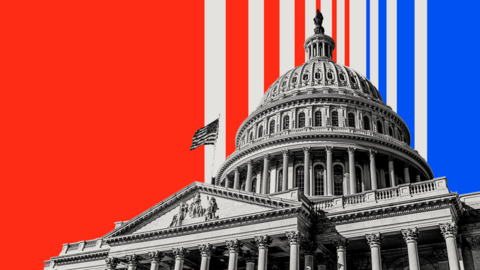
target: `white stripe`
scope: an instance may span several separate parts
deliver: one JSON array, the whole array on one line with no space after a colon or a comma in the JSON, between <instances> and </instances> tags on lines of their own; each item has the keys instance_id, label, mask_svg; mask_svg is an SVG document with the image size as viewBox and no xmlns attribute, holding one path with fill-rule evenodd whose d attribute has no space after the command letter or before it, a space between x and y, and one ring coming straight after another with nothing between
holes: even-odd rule
<instances>
[{"instance_id":1,"label":"white stripe","mask_svg":"<svg viewBox=\"0 0 480 270\"><path fill-rule=\"evenodd\" d=\"M422 157L427 158L427 96L428 98L427 83L427 35L427 0L416 0L415 3L415 135L415 147Z\"/></svg>"},{"instance_id":2,"label":"white stripe","mask_svg":"<svg viewBox=\"0 0 480 270\"><path fill-rule=\"evenodd\" d=\"M336 62L344 65L345 63L345 0L337 0L337 27L336 46L337 56L337 60Z\"/></svg>"},{"instance_id":3,"label":"white stripe","mask_svg":"<svg viewBox=\"0 0 480 270\"><path fill-rule=\"evenodd\" d=\"M226 109L226 75L225 71L226 65L226 0L205 0L205 57L204 55L205 63L205 120L204 118L205 125L209 124L221 115L219 122L219 133L216 146L215 159L213 174L214 176L221 163L225 160L226 150L226 127L225 123ZM209 183L212 176L212 162L214 155L213 150L214 146L205 146L205 159L204 163L205 173L205 181Z\"/></svg>"},{"instance_id":4,"label":"white stripe","mask_svg":"<svg viewBox=\"0 0 480 270\"><path fill-rule=\"evenodd\" d=\"M305 39L306 39L314 34L314 30L315 26L313 20L316 14L316 1L314 0L305 0ZM308 59L308 54L309 53L305 52L305 61L309 60Z\"/></svg>"},{"instance_id":5,"label":"white stripe","mask_svg":"<svg viewBox=\"0 0 480 270\"><path fill-rule=\"evenodd\" d=\"M332 36L333 32L332 31L332 27L333 23L332 22L333 18L332 14L332 0L321 0L320 4L321 6L321 12L324 18L322 26L324 27L325 34L329 36Z\"/></svg>"},{"instance_id":6,"label":"white stripe","mask_svg":"<svg viewBox=\"0 0 480 270\"><path fill-rule=\"evenodd\" d=\"M386 71L387 103L396 113L397 109L397 0L388 0L386 6L387 17L386 28L386 38L387 42L386 47L386 54L387 61L386 66L387 70Z\"/></svg>"},{"instance_id":7,"label":"white stripe","mask_svg":"<svg viewBox=\"0 0 480 270\"><path fill-rule=\"evenodd\" d=\"M280 62L280 75L282 75L289 70L295 67L295 5L295 1L291 0L280 0L279 6L280 10L279 34L280 46Z\"/></svg>"},{"instance_id":8,"label":"white stripe","mask_svg":"<svg viewBox=\"0 0 480 270\"><path fill-rule=\"evenodd\" d=\"M379 76L379 36L378 38L379 30L378 7L379 5L378 0L371 0L370 3L370 80L378 90ZM384 98L386 97L381 97Z\"/></svg>"},{"instance_id":9,"label":"white stripe","mask_svg":"<svg viewBox=\"0 0 480 270\"><path fill-rule=\"evenodd\" d=\"M366 21L366 0L355 0L350 2L350 67L359 72L364 76L366 76Z\"/></svg>"},{"instance_id":10,"label":"white stripe","mask_svg":"<svg viewBox=\"0 0 480 270\"><path fill-rule=\"evenodd\" d=\"M264 93L264 0L249 0L248 7L249 11L248 18L249 22L248 31L248 74L248 109L249 113L253 112L259 105Z\"/></svg>"}]
</instances>

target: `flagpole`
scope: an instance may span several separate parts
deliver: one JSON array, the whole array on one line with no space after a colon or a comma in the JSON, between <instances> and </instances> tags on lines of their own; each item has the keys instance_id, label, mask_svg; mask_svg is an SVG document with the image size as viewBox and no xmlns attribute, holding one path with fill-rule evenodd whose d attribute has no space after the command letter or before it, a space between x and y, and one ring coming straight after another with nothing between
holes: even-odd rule
<instances>
[{"instance_id":1,"label":"flagpole","mask_svg":"<svg viewBox=\"0 0 480 270\"><path fill-rule=\"evenodd\" d=\"M212 181L213 175L214 165L216 150L216 145L218 138L216 141L215 139L214 146L214 150L212 162L211 172L211 176L210 181ZM220 124L220 119L221 115L219 114L218 122L219 120L219 122L217 126L217 135L218 133L218 132ZM212 183L213 185L216 183Z\"/></svg>"}]
</instances>

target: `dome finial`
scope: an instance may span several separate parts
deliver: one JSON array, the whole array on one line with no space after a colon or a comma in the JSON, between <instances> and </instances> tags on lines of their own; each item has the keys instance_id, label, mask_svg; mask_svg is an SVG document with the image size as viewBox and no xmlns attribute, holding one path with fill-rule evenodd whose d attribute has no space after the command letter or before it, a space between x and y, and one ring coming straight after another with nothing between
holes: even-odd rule
<instances>
[{"instance_id":1,"label":"dome finial","mask_svg":"<svg viewBox=\"0 0 480 270\"><path fill-rule=\"evenodd\" d=\"M314 22L316 26L314 30L315 34L324 34L324 28L322 27L323 17L322 13L317 8L315 19L314 17Z\"/></svg>"}]
</instances>

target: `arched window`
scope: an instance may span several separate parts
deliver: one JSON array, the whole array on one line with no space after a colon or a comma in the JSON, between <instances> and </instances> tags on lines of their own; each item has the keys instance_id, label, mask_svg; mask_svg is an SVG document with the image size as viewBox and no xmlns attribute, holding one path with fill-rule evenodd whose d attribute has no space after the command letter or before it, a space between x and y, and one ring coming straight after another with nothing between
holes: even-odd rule
<instances>
[{"instance_id":1,"label":"arched window","mask_svg":"<svg viewBox=\"0 0 480 270\"><path fill-rule=\"evenodd\" d=\"M363 119L363 125L365 130L370 130L370 121L368 117L366 116L364 116Z\"/></svg>"},{"instance_id":2,"label":"arched window","mask_svg":"<svg viewBox=\"0 0 480 270\"><path fill-rule=\"evenodd\" d=\"M381 122L379 121L377 121L377 132L383 134L383 126Z\"/></svg>"},{"instance_id":3,"label":"arched window","mask_svg":"<svg viewBox=\"0 0 480 270\"><path fill-rule=\"evenodd\" d=\"M283 169L280 169L278 174L277 185L277 192L278 192L282 191L282 187L283 175Z\"/></svg>"},{"instance_id":4,"label":"arched window","mask_svg":"<svg viewBox=\"0 0 480 270\"><path fill-rule=\"evenodd\" d=\"M301 128L305 127L305 113L301 112L303 113L300 113L298 117L299 117L298 123L298 127Z\"/></svg>"},{"instance_id":5,"label":"arched window","mask_svg":"<svg viewBox=\"0 0 480 270\"><path fill-rule=\"evenodd\" d=\"M355 169L356 185L356 191L357 193L361 193L362 191L362 182L363 182L361 170L360 168L356 166Z\"/></svg>"},{"instance_id":6,"label":"arched window","mask_svg":"<svg viewBox=\"0 0 480 270\"><path fill-rule=\"evenodd\" d=\"M284 117L283 122L283 130L288 130L289 128L289 117L288 115Z\"/></svg>"},{"instance_id":7,"label":"arched window","mask_svg":"<svg viewBox=\"0 0 480 270\"><path fill-rule=\"evenodd\" d=\"M335 165L333 169L334 173L334 195L343 195L343 170L342 166L338 165Z\"/></svg>"},{"instance_id":8,"label":"arched window","mask_svg":"<svg viewBox=\"0 0 480 270\"><path fill-rule=\"evenodd\" d=\"M333 111L332 114L332 126L338 126L338 113L337 111Z\"/></svg>"},{"instance_id":9,"label":"arched window","mask_svg":"<svg viewBox=\"0 0 480 270\"><path fill-rule=\"evenodd\" d=\"M269 134L271 134L275 132L275 120L272 120L270 123Z\"/></svg>"},{"instance_id":10,"label":"arched window","mask_svg":"<svg viewBox=\"0 0 480 270\"><path fill-rule=\"evenodd\" d=\"M314 168L314 195L324 195L324 167L321 165L316 165Z\"/></svg>"},{"instance_id":11,"label":"arched window","mask_svg":"<svg viewBox=\"0 0 480 270\"><path fill-rule=\"evenodd\" d=\"M392 127L389 126L388 131L389 129L389 135L393 137L393 131Z\"/></svg>"},{"instance_id":12,"label":"arched window","mask_svg":"<svg viewBox=\"0 0 480 270\"><path fill-rule=\"evenodd\" d=\"M303 192L304 188L304 167L302 166L298 166L296 169L296 184L299 189L299 190Z\"/></svg>"},{"instance_id":13,"label":"arched window","mask_svg":"<svg viewBox=\"0 0 480 270\"><path fill-rule=\"evenodd\" d=\"M250 141L254 140L253 139L253 132L251 132L250 135Z\"/></svg>"},{"instance_id":14,"label":"arched window","mask_svg":"<svg viewBox=\"0 0 480 270\"><path fill-rule=\"evenodd\" d=\"M252 184L252 191L251 189L252 192L256 192L257 180L256 176L254 179L253 177Z\"/></svg>"},{"instance_id":15,"label":"arched window","mask_svg":"<svg viewBox=\"0 0 480 270\"><path fill-rule=\"evenodd\" d=\"M348 126L354 128L355 128L355 115L352 113L348 113Z\"/></svg>"},{"instance_id":16,"label":"arched window","mask_svg":"<svg viewBox=\"0 0 480 270\"><path fill-rule=\"evenodd\" d=\"M263 126L260 126L258 131L258 135L259 139L261 137L263 137Z\"/></svg>"},{"instance_id":17,"label":"arched window","mask_svg":"<svg viewBox=\"0 0 480 270\"><path fill-rule=\"evenodd\" d=\"M315 126L322 126L322 120L321 111L316 111L315 114Z\"/></svg>"},{"instance_id":18,"label":"arched window","mask_svg":"<svg viewBox=\"0 0 480 270\"><path fill-rule=\"evenodd\" d=\"M398 140L403 141L403 135L401 131L399 129L398 134Z\"/></svg>"},{"instance_id":19,"label":"arched window","mask_svg":"<svg viewBox=\"0 0 480 270\"><path fill-rule=\"evenodd\" d=\"M309 75L308 74L304 74L303 76L303 80L308 80Z\"/></svg>"}]
</instances>

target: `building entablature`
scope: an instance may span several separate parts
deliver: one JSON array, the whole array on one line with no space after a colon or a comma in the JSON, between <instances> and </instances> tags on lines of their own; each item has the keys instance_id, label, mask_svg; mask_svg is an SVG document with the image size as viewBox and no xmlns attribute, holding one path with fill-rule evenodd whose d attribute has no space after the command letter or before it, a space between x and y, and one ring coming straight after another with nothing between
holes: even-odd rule
<instances>
[{"instance_id":1,"label":"building entablature","mask_svg":"<svg viewBox=\"0 0 480 270\"><path fill-rule=\"evenodd\" d=\"M48 267L52 264L57 265L63 265L83 262L97 260L102 260L107 258L109 254L109 247L108 249L104 249L92 251L84 252L79 254L67 255L52 257L48 262ZM46 261L46 265L47 267L47 263Z\"/></svg>"}]
</instances>

